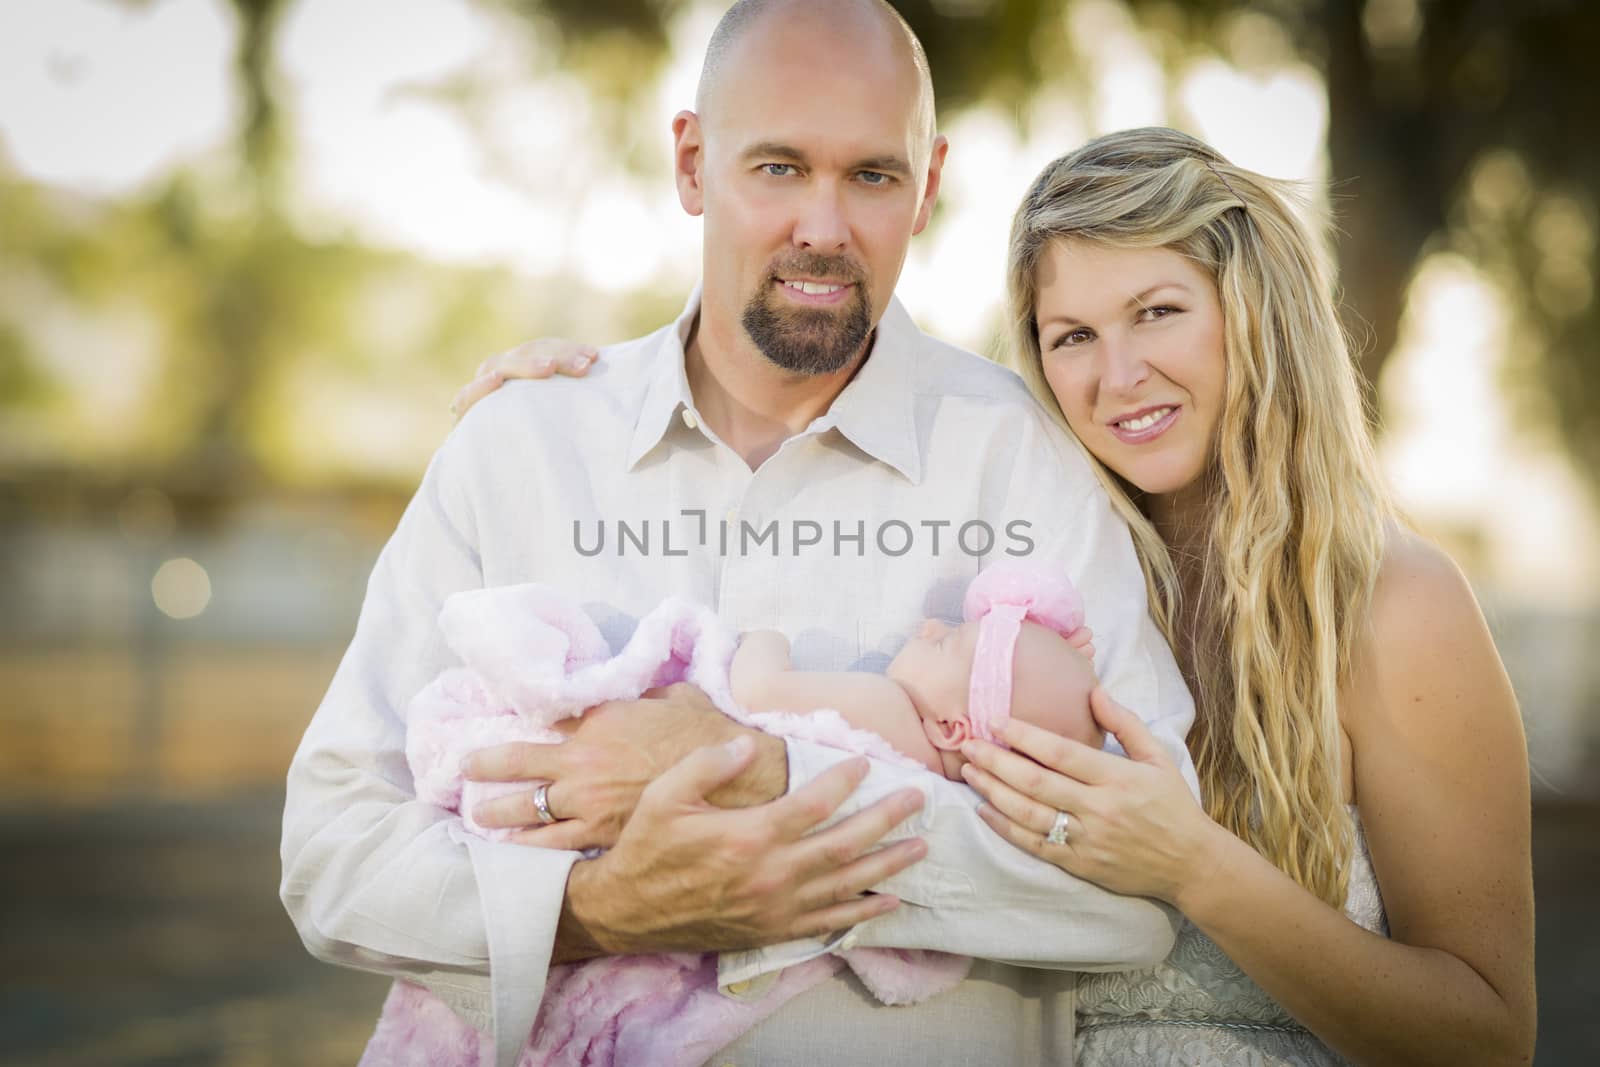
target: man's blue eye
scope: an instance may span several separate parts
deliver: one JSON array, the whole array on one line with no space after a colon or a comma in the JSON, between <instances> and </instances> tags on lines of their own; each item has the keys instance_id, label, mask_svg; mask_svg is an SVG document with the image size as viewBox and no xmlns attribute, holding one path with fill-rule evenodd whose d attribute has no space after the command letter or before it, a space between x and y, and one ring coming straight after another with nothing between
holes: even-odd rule
<instances>
[{"instance_id":1,"label":"man's blue eye","mask_svg":"<svg viewBox=\"0 0 1600 1067\"><path fill-rule=\"evenodd\" d=\"M863 171L859 176L866 184L875 186L887 184L892 180L890 176L881 172L869 171Z\"/></svg>"},{"instance_id":2,"label":"man's blue eye","mask_svg":"<svg viewBox=\"0 0 1600 1067\"><path fill-rule=\"evenodd\" d=\"M762 165L762 169L768 174L775 177L783 177L794 171L794 166L789 164L770 163Z\"/></svg>"}]
</instances>

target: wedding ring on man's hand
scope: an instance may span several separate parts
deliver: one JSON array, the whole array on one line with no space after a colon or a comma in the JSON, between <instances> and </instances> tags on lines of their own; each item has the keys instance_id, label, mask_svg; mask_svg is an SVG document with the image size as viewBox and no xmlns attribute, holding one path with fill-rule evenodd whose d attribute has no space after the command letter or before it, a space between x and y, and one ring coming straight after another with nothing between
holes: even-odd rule
<instances>
[{"instance_id":1,"label":"wedding ring on man's hand","mask_svg":"<svg viewBox=\"0 0 1600 1067\"><path fill-rule=\"evenodd\" d=\"M1045 839L1049 844L1060 845L1066 844L1068 839L1068 814L1063 811L1057 811L1050 830Z\"/></svg>"},{"instance_id":2,"label":"wedding ring on man's hand","mask_svg":"<svg viewBox=\"0 0 1600 1067\"><path fill-rule=\"evenodd\" d=\"M540 823L549 824L559 821L553 814L549 806L548 797L548 789L552 783L548 781L541 781L534 790L533 800Z\"/></svg>"}]
</instances>

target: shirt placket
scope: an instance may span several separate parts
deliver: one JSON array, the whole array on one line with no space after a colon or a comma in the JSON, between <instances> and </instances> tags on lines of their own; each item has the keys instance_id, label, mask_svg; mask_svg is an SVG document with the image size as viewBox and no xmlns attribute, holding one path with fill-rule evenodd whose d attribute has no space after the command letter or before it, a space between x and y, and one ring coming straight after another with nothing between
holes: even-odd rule
<instances>
[{"instance_id":1,"label":"shirt placket","mask_svg":"<svg viewBox=\"0 0 1600 1067\"><path fill-rule=\"evenodd\" d=\"M724 518L728 525L728 551L720 558L717 585L717 607L719 616L740 632L754 628L782 628L785 615L781 601L778 569L785 564L788 535L785 502L792 498L794 456L803 441L792 437L754 473L748 473L739 489L731 494ZM743 461L733 456L734 462L743 468Z\"/></svg>"}]
</instances>

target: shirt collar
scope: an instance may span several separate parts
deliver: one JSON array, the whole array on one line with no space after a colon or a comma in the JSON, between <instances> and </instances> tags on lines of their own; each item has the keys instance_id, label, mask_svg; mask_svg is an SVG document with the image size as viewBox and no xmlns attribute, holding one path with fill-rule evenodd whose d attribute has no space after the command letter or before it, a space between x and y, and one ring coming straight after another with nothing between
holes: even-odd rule
<instances>
[{"instance_id":1,"label":"shirt collar","mask_svg":"<svg viewBox=\"0 0 1600 1067\"><path fill-rule=\"evenodd\" d=\"M914 352L922 334L898 299L893 297L875 332L873 346L859 371L823 415L812 421L807 432L820 433L833 428L864 453L894 468L913 484L921 483L922 457L915 424ZM685 345L700 309L701 290L697 285L671 328L658 332L651 370L624 462L629 471L663 439L683 410L697 415L685 372Z\"/></svg>"},{"instance_id":2,"label":"shirt collar","mask_svg":"<svg viewBox=\"0 0 1600 1067\"><path fill-rule=\"evenodd\" d=\"M693 399L688 386L685 367L685 344L699 312L701 291L698 284L690 295L683 310L670 328L658 332L649 365L651 369L625 458L625 469L630 470L660 442L681 411L694 411Z\"/></svg>"},{"instance_id":3,"label":"shirt collar","mask_svg":"<svg viewBox=\"0 0 1600 1067\"><path fill-rule=\"evenodd\" d=\"M871 351L858 373L811 428L820 431L830 425L866 454L896 469L913 484L919 484L922 476L922 456L916 426L916 351L924 336L897 297L892 299L878 325Z\"/></svg>"}]
</instances>

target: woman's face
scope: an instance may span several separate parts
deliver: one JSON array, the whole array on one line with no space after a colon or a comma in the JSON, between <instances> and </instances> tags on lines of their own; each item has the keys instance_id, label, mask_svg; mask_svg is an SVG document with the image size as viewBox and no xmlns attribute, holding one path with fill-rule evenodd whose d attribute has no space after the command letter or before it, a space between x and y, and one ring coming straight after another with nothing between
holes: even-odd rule
<instances>
[{"instance_id":1,"label":"woman's face","mask_svg":"<svg viewBox=\"0 0 1600 1067\"><path fill-rule=\"evenodd\" d=\"M1225 370L1222 311L1215 284L1201 268L1171 249L1120 249L1085 242L1061 241L1048 248L1037 269L1038 299L1035 315L1044 375L1071 429L1098 460L1144 492L1157 496L1177 492L1194 483L1211 465L1224 395Z\"/></svg>"}]
</instances>

